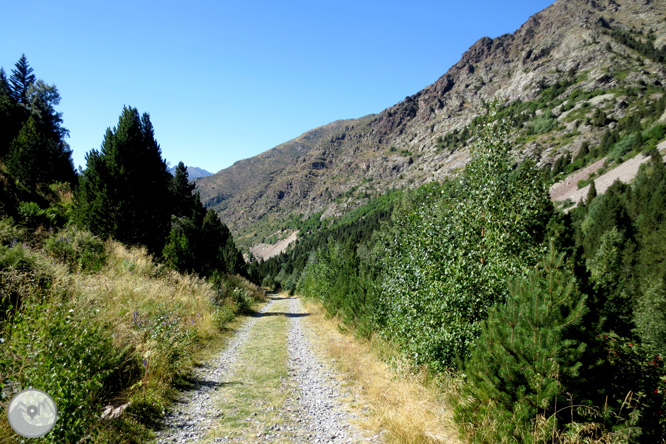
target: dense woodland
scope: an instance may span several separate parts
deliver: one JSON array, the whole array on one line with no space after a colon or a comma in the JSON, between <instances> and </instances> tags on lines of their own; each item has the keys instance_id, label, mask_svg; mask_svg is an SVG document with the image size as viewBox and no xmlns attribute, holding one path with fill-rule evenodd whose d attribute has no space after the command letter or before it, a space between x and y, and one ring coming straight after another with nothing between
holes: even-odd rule
<instances>
[{"instance_id":1,"label":"dense woodland","mask_svg":"<svg viewBox=\"0 0 666 444\"><path fill-rule=\"evenodd\" d=\"M321 225L318 230L303 231L297 244L281 256L249 266L252 278L317 300L361 336L379 335L396 344L412 364L437 374L452 374L464 380L463 390L455 400L455 415L464 435L474 442L662 442L666 437L666 375L662 357L666 354L666 201L666 166L654 147L664 137L663 126L655 121L664 109L660 100L656 112L627 117L604 137L599 147L582 146L577 168L595 158L616 151L650 157L631 185L617 182L605 193L597 196L593 185L584 203L567 212L555 209L547 193L548 185L571 165L572 158L541 171L530 161L518 163L510 157L512 131L522 122L511 118L522 104L498 105L477 126L471 161L459 178L442 184L432 183L414 190L388 193L342 221Z\"/></svg>"},{"instance_id":2,"label":"dense woodland","mask_svg":"<svg viewBox=\"0 0 666 444\"><path fill-rule=\"evenodd\" d=\"M38 387L52 395L60 411L56 427L38 442L146 442L150 437L149 426L161 417L175 385L185 381L193 353L213 339L236 314L264 295L244 278L247 266L230 233L214 211L204 208L182 162L177 165L173 177L167 170L148 114L141 115L136 108L124 107L116 126L100 134L101 148L88 152L85 169L75 172L61 114L55 110L60 100L57 87L37 78L24 54L8 74L0 68L0 279L0 399L3 403L25 387ZM116 421L99 421L104 405L123 405L128 413ZM18 436L10 431L4 412L0 409L0 442L18 442Z\"/></svg>"}]
</instances>

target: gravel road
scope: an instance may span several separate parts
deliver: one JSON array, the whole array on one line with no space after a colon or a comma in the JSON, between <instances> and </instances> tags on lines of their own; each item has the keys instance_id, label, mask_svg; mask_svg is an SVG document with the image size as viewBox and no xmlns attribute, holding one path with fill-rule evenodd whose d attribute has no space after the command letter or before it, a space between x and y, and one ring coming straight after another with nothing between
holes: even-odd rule
<instances>
[{"instance_id":1,"label":"gravel road","mask_svg":"<svg viewBox=\"0 0 666 444\"><path fill-rule=\"evenodd\" d=\"M195 382L196 388L185 393L170 412L166 416L163 429L157 433L157 443L176 443L201 442L208 429L220 413L214 405L212 394L226 380L230 378L230 372L240 349L246 342L254 325L260 318L256 317L250 319L242 326L219 356L196 371L195 376ZM261 309L260 313L267 312L277 300L272 300Z\"/></svg>"},{"instance_id":2,"label":"gravel road","mask_svg":"<svg viewBox=\"0 0 666 444\"><path fill-rule=\"evenodd\" d=\"M339 383L334 372L320 361L313 350L313 344L302 321L306 313L298 298L285 299L274 299L261 309L260 313L270 310L276 302L288 303L288 312L283 314L290 318L286 344L288 355L289 384L284 385L290 393L284 406L285 424L276 429L287 429L292 443L336 443L380 442L380 436L365 437L349 420L355 417L345 411ZM234 378L234 363L253 331L254 327L260 316L248 320L238 331L225 349L214 359L196 371L194 389L184 393L180 400L166 416L163 429L158 432L156 443L176 443L207 442L206 433L222 415L214 401L224 389L223 383ZM213 442L238 442L236 438L215 438ZM257 442L270 442L271 436L257 436Z\"/></svg>"},{"instance_id":3,"label":"gravel road","mask_svg":"<svg viewBox=\"0 0 666 444\"><path fill-rule=\"evenodd\" d=\"M314 443L378 442L378 436L364 438L356 427L350 424L350 416L344 411L343 403L340 399L340 389L338 381L333 371L325 367L319 360L312 350L312 344L308 336L304 333L301 321L304 311L299 299L291 299L289 309L291 316L290 327L287 342L289 357L288 366L292 377L296 383L297 391L296 398L299 402L298 413L303 422L303 426L307 433L307 440L301 442Z\"/></svg>"}]
</instances>

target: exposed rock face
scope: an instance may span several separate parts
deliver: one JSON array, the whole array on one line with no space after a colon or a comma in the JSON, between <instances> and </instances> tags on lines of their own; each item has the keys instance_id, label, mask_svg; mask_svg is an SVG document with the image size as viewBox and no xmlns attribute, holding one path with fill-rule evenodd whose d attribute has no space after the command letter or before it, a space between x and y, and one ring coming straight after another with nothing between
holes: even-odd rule
<instances>
[{"instance_id":1,"label":"exposed rock face","mask_svg":"<svg viewBox=\"0 0 666 444\"><path fill-rule=\"evenodd\" d=\"M449 71L433 84L380 113L353 120L339 121L314 130L251 159L242 160L215 175L197 180L197 186L205 204L217 210L234 233L263 220L280 218L293 213L307 216L325 210L324 216L341 214L392 187L413 186L455 174L464 166L469 154L462 144L452 149L438 147L438 139L456 130L461 131L485 111L485 103L498 99L510 102L536 100L545 88L574 73L577 81L560 94L566 98L574 90L589 91L622 87L666 86L666 70L664 66L641 55L609 36L605 31L615 29L654 32L654 45L659 48L666 43L666 0L559 0L533 16L515 32L493 39L485 37L476 42ZM550 163L563 152L575 153L585 140L592 145L598 144L606 128L589 126L584 117L567 121L567 116L585 106L602 107L612 120L622 118L635 100L613 96L594 105L577 103L574 110L553 109L553 114L565 128L516 146L516 157L531 157L541 165ZM564 133L572 131L579 133L565 143L560 143Z\"/></svg>"}]
</instances>

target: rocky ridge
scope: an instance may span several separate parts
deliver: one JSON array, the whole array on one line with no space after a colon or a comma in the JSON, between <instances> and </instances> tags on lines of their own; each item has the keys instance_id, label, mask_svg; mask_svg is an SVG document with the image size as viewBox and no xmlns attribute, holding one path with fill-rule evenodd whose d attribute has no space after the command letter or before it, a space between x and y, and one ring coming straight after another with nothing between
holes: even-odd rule
<instances>
[{"instance_id":1,"label":"rocky ridge","mask_svg":"<svg viewBox=\"0 0 666 444\"><path fill-rule=\"evenodd\" d=\"M217 210L242 245L245 236L292 214L306 216L322 212L322 217L341 215L391 187L413 187L429 181L441 180L460 171L468 159L467 143L472 134L468 131L478 117L484 115L488 101L503 100L506 105L577 96L582 98L552 106L553 128L539 134L530 133L531 126L544 109L539 109L516 130L515 155L517 159L532 158L541 166L552 164L556 158L566 153L575 155L585 141L591 146L598 145L607 127L591 124L590 119L597 109L602 110L611 122L616 122L649 101L658 99L666 82L666 67L613 38L610 32L620 30L642 41L649 34L656 49L666 44L666 0L560 0L533 16L515 32L495 38L482 37L435 83L376 115L333 123L314 130L251 159L241 161L215 175L197 180L197 187L205 204Z\"/></svg>"}]
</instances>

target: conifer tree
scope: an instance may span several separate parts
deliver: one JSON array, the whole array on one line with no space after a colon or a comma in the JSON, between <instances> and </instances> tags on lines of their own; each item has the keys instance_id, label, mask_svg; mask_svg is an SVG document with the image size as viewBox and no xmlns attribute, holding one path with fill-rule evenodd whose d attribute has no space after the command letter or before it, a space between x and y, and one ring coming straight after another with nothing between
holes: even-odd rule
<instances>
[{"instance_id":1,"label":"conifer tree","mask_svg":"<svg viewBox=\"0 0 666 444\"><path fill-rule=\"evenodd\" d=\"M590 205L593 200L597 195L596 185L594 180L592 180L585 200L585 205Z\"/></svg>"},{"instance_id":2,"label":"conifer tree","mask_svg":"<svg viewBox=\"0 0 666 444\"><path fill-rule=\"evenodd\" d=\"M40 131L36 121L30 116L16 138L11 142L7 156L6 163L11 174L27 187L32 189L38 184L48 184L58 181L71 183L74 179L75 175L71 159L71 152L67 146L63 147L59 140L51 138Z\"/></svg>"},{"instance_id":3,"label":"conifer tree","mask_svg":"<svg viewBox=\"0 0 666 444\"><path fill-rule=\"evenodd\" d=\"M28 97L28 93L30 86L34 83L36 79L33 68L31 68L24 53L21 57L15 65L10 78L11 92L13 98L19 103L23 104L27 103Z\"/></svg>"},{"instance_id":4,"label":"conifer tree","mask_svg":"<svg viewBox=\"0 0 666 444\"><path fill-rule=\"evenodd\" d=\"M0 96L9 95L11 94L11 90L4 68L0 67Z\"/></svg>"},{"instance_id":5,"label":"conifer tree","mask_svg":"<svg viewBox=\"0 0 666 444\"><path fill-rule=\"evenodd\" d=\"M173 215L180 217L186 216L191 217L196 205L196 195L194 194L195 184L190 182L187 169L183 162L179 162L174 172L174 176L171 182L171 192L173 196L173 202L171 210Z\"/></svg>"},{"instance_id":6,"label":"conifer tree","mask_svg":"<svg viewBox=\"0 0 666 444\"><path fill-rule=\"evenodd\" d=\"M465 401L456 407L455 413L458 421L471 429L472 441L482 443L515 442L542 442L557 426L557 401L567 386L578 374L585 345L572 338L585 312L585 297L579 293L572 275L563 265L563 255L558 255L551 246L551 250L540 267L531 271L524 277L515 278L509 287L510 295L505 303L493 308L465 366L466 380L463 393ZM540 428L534 427L538 414L545 419Z\"/></svg>"},{"instance_id":7,"label":"conifer tree","mask_svg":"<svg viewBox=\"0 0 666 444\"><path fill-rule=\"evenodd\" d=\"M137 108L124 107L117 126L112 130L108 128L100 151L92 150L86 158L87 166L83 173L75 194L76 207L75 218L79 225L88 226L96 235L109 236L127 244L146 245L151 253L161 253L170 224L169 193L171 177L161 156L161 150L154 137L154 131L147 113L140 117Z\"/></svg>"}]
</instances>

